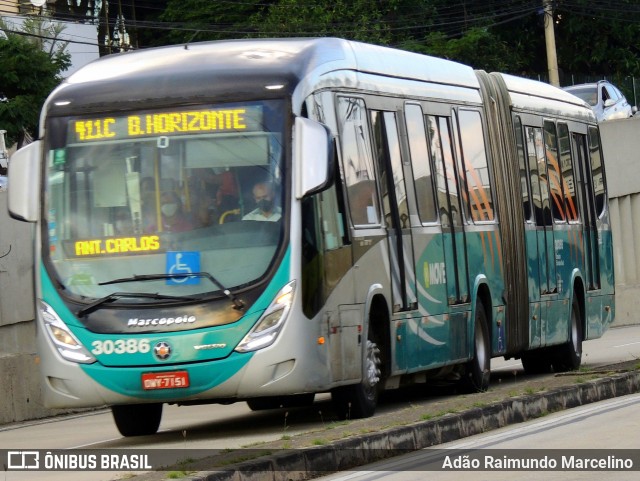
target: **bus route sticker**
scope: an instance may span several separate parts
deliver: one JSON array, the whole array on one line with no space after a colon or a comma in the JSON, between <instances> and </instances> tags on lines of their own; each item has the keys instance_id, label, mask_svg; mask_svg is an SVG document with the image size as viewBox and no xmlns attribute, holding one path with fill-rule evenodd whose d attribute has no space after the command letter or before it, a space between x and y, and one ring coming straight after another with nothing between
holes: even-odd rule
<instances>
[{"instance_id":1,"label":"bus route sticker","mask_svg":"<svg viewBox=\"0 0 640 481\"><path fill-rule=\"evenodd\" d=\"M191 251L171 251L166 253L166 272L169 274L184 274L186 276L167 279L167 285L196 285L200 283L200 277L191 277L187 274L197 273L200 272L200 253Z\"/></svg>"}]
</instances>

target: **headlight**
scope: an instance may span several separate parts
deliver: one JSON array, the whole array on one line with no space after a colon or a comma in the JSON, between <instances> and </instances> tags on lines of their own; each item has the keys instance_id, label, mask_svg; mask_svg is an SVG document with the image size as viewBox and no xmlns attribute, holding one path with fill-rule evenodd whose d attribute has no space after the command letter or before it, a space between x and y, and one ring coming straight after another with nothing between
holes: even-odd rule
<instances>
[{"instance_id":1,"label":"headlight","mask_svg":"<svg viewBox=\"0 0 640 481\"><path fill-rule=\"evenodd\" d=\"M235 350L238 352L247 352L254 351L269 346L275 341L285 322L294 299L295 289L295 281L291 281L280 290L272 302L252 329L243 339L238 345Z\"/></svg>"},{"instance_id":2,"label":"headlight","mask_svg":"<svg viewBox=\"0 0 640 481\"><path fill-rule=\"evenodd\" d=\"M45 330L61 356L66 360L73 362L87 364L97 361L87 350L73 334L50 306L44 302L40 300L40 310L44 324Z\"/></svg>"}]
</instances>

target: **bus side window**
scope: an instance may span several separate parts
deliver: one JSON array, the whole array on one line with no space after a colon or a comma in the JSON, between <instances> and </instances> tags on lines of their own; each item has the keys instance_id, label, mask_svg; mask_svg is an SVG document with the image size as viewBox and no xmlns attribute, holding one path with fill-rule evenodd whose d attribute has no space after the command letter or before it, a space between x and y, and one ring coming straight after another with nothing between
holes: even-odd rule
<instances>
[{"instance_id":1,"label":"bus side window","mask_svg":"<svg viewBox=\"0 0 640 481\"><path fill-rule=\"evenodd\" d=\"M561 175L562 177L562 186L564 192L567 216L569 221L577 221L579 216L576 189L573 164L572 160L569 129L566 123L557 123Z\"/></svg>"},{"instance_id":2,"label":"bus side window","mask_svg":"<svg viewBox=\"0 0 640 481\"><path fill-rule=\"evenodd\" d=\"M523 198L523 215L525 221L530 221L532 216L532 196L529 186L527 170L527 164L524 146L523 132L520 117L516 117L514 121L514 126L520 174L521 191Z\"/></svg>"},{"instance_id":3,"label":"bus side window","mask_svg":"<svg viewBox=\"0 0 640 481\"><path fill-rule=\"evenodd\" d=\"M551 206L551 209L555 222L566 222L564 199L562 184L562 174L559 162L559 151L557 145L556 127L554 122L548 121L544 121L544 134L545 156L547 164L547 168Z\"/></svg>"},{"instance_id":4,"label":"bus side window","mask_svg":"<svg viewBox=\"0 0 640 481\"><path fill-rule=\"evenodd\" d=\"M460 132L461 151L464 161L464 172L471 210L473 222L494 220L493 197L489 177L489 172L480 112L460 109L458 113Z\"/></svg>"},{"instance_id":5,"label":"bus side window","mask_svg":"<svg viewBox=\"0 0 640 481\"><path fill-rule=\"evenodd\" d=\"M591 166L595 199L596 215L601 216L604 212L606 204L606 189L604 181L604 174L602 166L602 158L599 137L597 128L593 127L589 127L588 143L591 162Z\"/></svg>"},{"instance_id":6,"label":"bus side window","mask_svg":"<svg viewBox=\"0 0 640 481\"><path fill-rule=\"evenodd\" d=\"M371 150L371 143L368 125L366 108L362 99L338 97L338 122L341 136L342 164L347 191L350 214L354 227L363 226L380 225L379 211L380 212L374 167Z\"/></svg>"},{"instance_id":7,"label":"bus side window","mask_svg":"<svg viewBox=\"0 0 640 481\"><path fill-rule=\"evenodd\" d=\"M412 168L415 186L416 203L421 222L426 223L435 222L437 219L437 214L432 172L422 109L419 105L409 104L405 106L405 118L407 127Z\"/></svg>"},{"instance_id":8,"label":"bus side window","mask_svg":"<svg viewBox=\"0 0 640 481\"><path fill-rule=\"evenodd\" d=\"M320 195L320 203L324 249L331 250L345 246L345 228L344 207L338 197L339 190L334 183L329 189L323 191Z\"/></svg>"},{"instance_id":9,"label":"bus side window","mask_svg":"<svg viewBox=\"0 0 640 481\"><path fill-rule=\"evenodd\" d=\"M452 137L448 117L426 116L430 141L430 152L432 156L432 161L435 166L437 177L437 190L441 224L445 228L461 225L463 219L459 212L459 196L458 185L455 173Z\"/></svg>"},{"instance_id":10,"label":"bus side window","mask_svg":"<svg viewBox=\"0 0 640 481\"><path fill-rule=\"evenodd\" d=\"M541 226L551 225L551 215L549 203L545 155L544 150L542 129L538 127L532 127L528 126L525 128L527 147L527 153L529 161L529 173L531 181L532 192L531 193L534 210L536 225Z\"/></svg>"}]
</instances>

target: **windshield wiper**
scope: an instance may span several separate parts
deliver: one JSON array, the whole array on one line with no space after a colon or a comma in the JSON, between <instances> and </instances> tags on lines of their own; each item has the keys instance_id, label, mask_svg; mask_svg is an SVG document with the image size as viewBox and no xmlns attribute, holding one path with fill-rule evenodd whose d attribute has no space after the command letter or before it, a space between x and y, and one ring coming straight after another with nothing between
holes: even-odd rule
<instances>
[{"instance_id":1,"label":"windshield wiper","mask_svg":"<svg viewBox=\"0 0 640 481\"><path fill-rule=\"evenodd\" d=\"M159 300L170 300L181 301L194 299L192 297L164 295L157 293L142 293L120 292L115 292L99 299L85 307L77 311L77 317L83 317L101 308L105 304L110 303L121 298L141 298Z\"/></svg>"},{"instance_id":2,"label":"windshield wiper","mask_svg":"<svg viewBox=\"0 0 640 481\"><path fill-rule=\"evenodd\" d=\"M138 281L147 281L173 279L177 278L181 279L188 277L206 278L210 281L217 287L232 301L234 309L240 310L245 307L245 303L237 297L208 272L194 272L196 273L181 274L158 274L136 275L130 277L117 279L97 284L100 285L106 285Z\"/></svg>"}]
</instances>

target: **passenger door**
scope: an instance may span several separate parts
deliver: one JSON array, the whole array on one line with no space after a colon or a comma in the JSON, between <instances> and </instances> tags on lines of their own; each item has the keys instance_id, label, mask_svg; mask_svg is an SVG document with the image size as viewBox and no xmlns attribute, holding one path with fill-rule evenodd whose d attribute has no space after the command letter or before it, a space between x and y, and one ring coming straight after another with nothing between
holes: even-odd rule
<instances>
[{"instance_id":1,"label":"passenger door","mask_svg":"<svg viewBox=\"0 0 640 481\"><path fill-rule=\"evenodd\" d=\"M410 220L407 199L407 190L405 182L399 139L397 122L395 112L372 110L370 114L380 185L384 223L387 229L388 235L391 281L393 304L393 312L416 310L417 304L415 274Z\"/></svg>"},{"instance_id":2,"label":"passenger door","mask_svg":"<svg viewBox=\"0 0 640 481\"><path fill-rule=\"evenodd\" d=\"M456 166L450 117L438 117L428 116L429 130L433 133L432 142L432 155L435 161L438 181L440 217L442 228L446 270L446 278L449 306L469 302L469 293L465 243L464 219L460 196L459 178Z\"/></svg>"},{"instance_id":3,"label":"passenger door","mask_svg":"<svg viewBox=\"0 0 640 481\"><path fill-rule=\"evenodd\" d=\"M529 164L529 169L532 191L532 198L536 231L538 255L538 278L540 294L548 294L554 292L556 288L555 257L554 246L553 219L550 202L548 176L542 129L538 127L526 126L525 131Z\"/></svg>"},{"instance_id":4,"label":"passenger door","mask_svg":"<svg viewBox=\"0 0 640 481\"><path fill-rule=\"evenodd\" d=\"M586 273L587 290L593 290L600 289L600 266L599 261L600 257L598 235L598 207L596 203L595 181L588 151L587 136L583 134L573 133L572 136L579 173L579 187L581 196L585 200L581 204L586 212L581 212L584 220L585 269ZM599 156L594 155L600 182L603 182ZM601 189L604 193L604 185Z\"/></svg>"}]
</instances>

